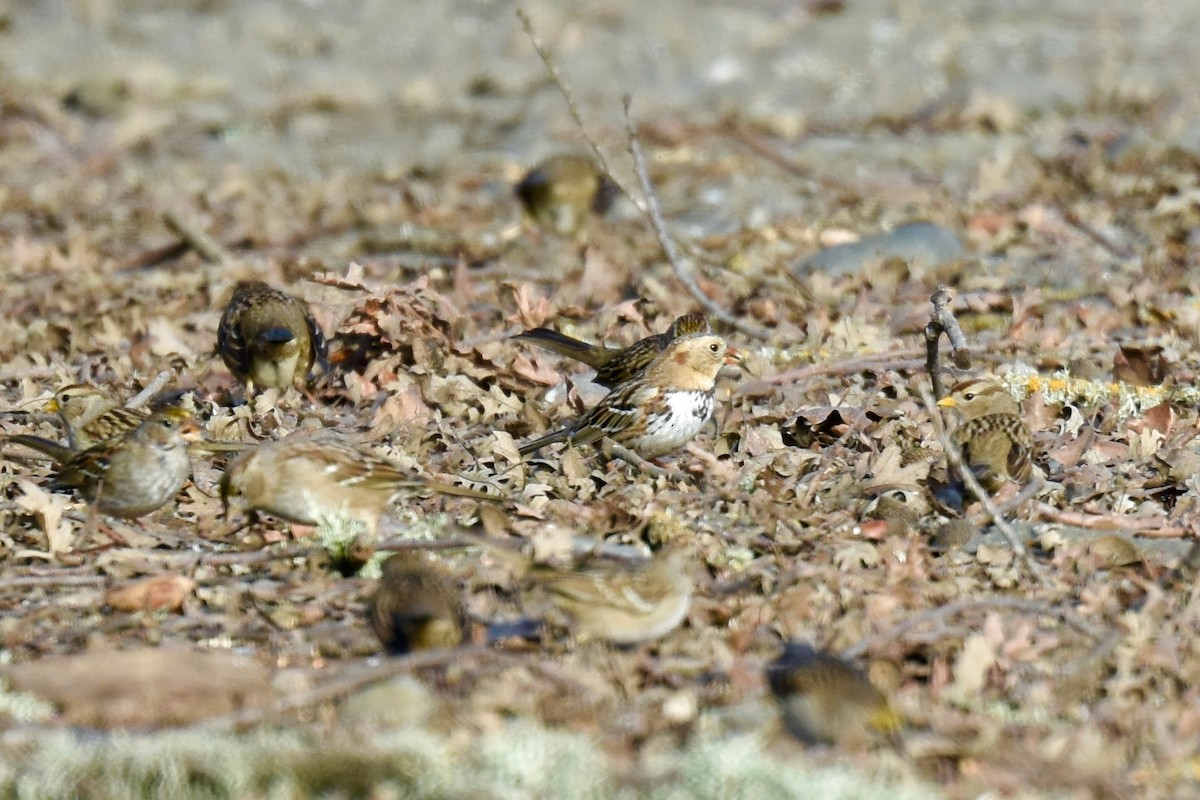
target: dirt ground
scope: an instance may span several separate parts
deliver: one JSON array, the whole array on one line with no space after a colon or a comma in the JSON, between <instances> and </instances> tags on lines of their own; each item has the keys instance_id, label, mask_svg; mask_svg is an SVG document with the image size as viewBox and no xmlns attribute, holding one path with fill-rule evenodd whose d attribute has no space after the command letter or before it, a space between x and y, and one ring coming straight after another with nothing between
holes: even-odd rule
<instances>
[{"instance_id":1,"label":"dirt ground","mask_svg":"<svg viewBox=\"0 0 1200 800\"><path fill-rule=\"evenodd\" d=\"M671 460L688 478L654 477L586 449L520 461L512 444L571 418L595 400L571 364L508 340L525 328L547 324L582 338L626 345L701 307L674 272L649 222L627 197L572 238L553 235L523 216L511 187L542 156L588 148L510 3L0 1L0 433L62 434L43 404L58 385L93 382L123 401L152 385L186 391L209 437L255 442L308 426L336 427L416 472L460 475L506 500L425 499L398 508L386 524L387 546L442 537L472 525L553 556L579 537L652 547L683 538L694 552L699 588L684 626L655 644L628 650L575 642L552 626L540 642L485 643L485 625L538 610L499 562L470 547L435 551L465 586L475 640L460 651L386 659L362 618L374 575L340 576L312 529L272 522L230 536L215 492L225 460L200 458L177 504L137 523L110 523L128 545L116 547L75 498L47 491L48 466L6 447L0 462L0 788L10 797L911 797L1200 798L1200 609L1187 554L1197 511L1200 168L1200 3L1053 2L531 3L524 5L618 181L640 200L620 108L625 93L684 271L737 322L713 324L746 358L719 378L717 423ZM996 374L1023 399L1044 484L1001 518L1030 547L1031 567L978 506L952 525L927 490L947 472L935 422L922 398L929 296L945 283L973 354L968 375ZM886 692L905 721L904 747L805 748L783 731L761 673L785 638L807 639L852 659ZM268 391L248 402L214 352L216 325L233 283L254 276L305 297L343 360L310 394Z\"/></svg>"}]
</instances>

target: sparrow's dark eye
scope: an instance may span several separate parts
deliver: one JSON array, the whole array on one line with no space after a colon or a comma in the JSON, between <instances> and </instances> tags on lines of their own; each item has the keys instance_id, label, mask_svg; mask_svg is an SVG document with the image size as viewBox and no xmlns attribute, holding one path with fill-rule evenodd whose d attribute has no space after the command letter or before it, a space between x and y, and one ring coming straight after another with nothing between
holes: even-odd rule
<instances>
[{"instance_id":1,"label":"sparrow's dark eye","mask_svg":"<svg viewBox=\"0 0 1200 800\"><path fill-rule=\"evenodd\" d=\"M715 354L719 352L719 345L715 343L714 343L710 345L710 351Z\"/></svg>"},{"instance_id":2,"label":"sparrow's dark eye","mask_svg":"<svg viewBox=\"0 0 1200 800\"><path fill-rule=\"evenodd\" d=\"M974 392L968 392L964 394L964 399L968 401L973 400L976 396Z\"/></svg>"},{"instance_id":3,"label":"sparrow's dark eye","mask_svg":"<svg viewBox=\"0 0 1200 800\"><path fill-rule=\"evenodd\" d=\"M66 404L69 400L70 398L68 394L65 394L61 396L59 400L60 404Z\"/></svg>"}]
</instances>

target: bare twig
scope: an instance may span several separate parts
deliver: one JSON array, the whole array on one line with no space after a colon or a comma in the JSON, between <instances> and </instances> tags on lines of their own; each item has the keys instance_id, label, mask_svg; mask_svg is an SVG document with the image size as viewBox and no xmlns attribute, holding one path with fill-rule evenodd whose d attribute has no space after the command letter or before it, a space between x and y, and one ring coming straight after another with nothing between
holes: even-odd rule
<instances>
[{"instance_id":1,"label":"bare twig","mask_svg":"<svg viewBox=\"0 0 1200 800\"><path fill-rule=\"evenodd\" d=\"M1042 489L1045 484L1044 478L1040 475L1035 474L1027 484L1014 496L997 507L1001 514L1006 514L1017 509L1026 502L1031 499Z\"/></svg>"},{"instance_id":2,"label":"bare twig","mask_svg":"<svg viewBox=\"0 0 1200 800\"><path fill-rule=\"evenodd\" d=\"M1074 211L1064 207L1059 208L1065 221L1117 258L1125 260L1133 258L1134 254L1130 248L1116 243L1089 223L1084 220Z\"/></svg>"},{"instance_id":3,"label":"bare twig","mask_svg":"<svg viewBox=\"0 0 1200 800\"><path fill-rule=\"evenodd\" d=\"M156 374L154 378L145 388L126 403L126 408L133 409L137 409L144 405L152 398L162 391L166 384L171 379L172 373L166 369Z\"/></svg>"},{"instance_id":4,"label":"bare twig","mask_svg":"<svg viewBox=\"0 0 1200 800\"><path fill-rule=\"evenodd\" d=\"M623 107L628 146L634 161L635 170L646 201L647 211L661 246L676 277L688 291L710 314L747 335L764 339L769 337L769 331L739 319L710 298L702 291L688 269L684 267L674 241L667 230L659 202L649 179L644 156L639 143L630 112L631 97L627 94L623 98Z\"/></svg>"},{"instance_id":5,"label":"bare twig","mask_svg":"<svg viewBox=\"0 0 1200 800\"><path fill-rule=\"evenodd\" d=\"M1036 506L1037 516L1043 520L1090 530L1113 530L1132 533L1150 538L1180 538L1188 535L1192 532L1186 527L1171 525L1166 519L1114 514L1110 515L1089 514L1055 508L1045 503L1041 503Z\"/></svg>"},{"instance_id":6,"label":"bare twig","mask_svg":"<svg viewBox=\"0 0 1200 800\"><path fill-rule=\"evenodd\" d=\"M838 361L808 365L754 380L741 382L733 392L738 395L758 395L780 384L797 383L810 379L845 375L870 370L878 369L900 372L916 370L924 366L925 362L915 357L922 351L916 349L906 349L884 354L874 354Z\"/></svg>"},{"instance_id":7,"label":"bare twig","mask_svg":"<svg viewBox=\"0 0 1200 800\"><path fill-rule=\"evenodd\" d=\"M227 249L198 227L184 220L178 215L171 211L163 212L162 218L165 225L198 253L203 258L210 263L221 264L231 261L232 257Z\"/></svg>"},{"instance_id":8,"label":"bare twig","mask_svg":"<svg viewBox=\"0 0 1200 800\"><path fill-rule=\"evenodd\" d=\"M106 578L99 575L80 575L33 575L12 577L0 580L0 591L20 588L22 589L40 587L79 587L102 586L106 584Z\"/></svg>"},{"instance_id":9,"label":"bare twig","mask_svg":"<svg viewBox=\"0 0 1200 800\"><path fill-rule=\"evenodd\" d=\"M952 617L979 611L1006 610L1057 617L1069 626L1083 634L1097 640L1103 640L1110 632L1090 623L1074 610L1061 605L1054 605L1041 601L1010 597L989 597L957 601L913 615L882 632L866 635L842 653L845 658L854 659L863 655L877 642L894 641L918 626L943 622Z\"/></svg>"},{"instance_id":10,"label":"bare twig","mask_svg":"<svg viewBox=\"0 0 1200 800\"><path fill-rule=\"evenodd\" d=\"M939 341L942 333L946 334L951 344L954 362L959 369L966 369L970 367L970 352L964 335L955 317L948 307L951 297L945 285L939 286L930 299L933 307L930 319L923 332L926 342L926 366L933 388L934 397L938 399L944 396L939 357Z\"/></svg>"},{"instance_id":11,"label":"bare twig","mask_svg":"<svg viewBox=\"0 0 1200 800\"><path fill-rule=\"evenodd\" d=\"M523 7L518 7L516 13L531 44L539 56L551 81L557 88L567 104L569 112L580 132L598 161L605 174L640 211L646 212L645 203L632 192L615 174L606 156L588 130L571 90L562 77L553 58L535 33L530 17Z\"/></svg>"},{"instance_id":12,"label":"bare twig","mask_svg":"<svg viewBox=\"0 0 1200 800\"><path fill-rule=\"evenodd\" d=\"M942 446L948 462L953 471L957 474L969 490L981 503L991 518L993 523L1007 541L1019 560L1023 562L1028 570L1042 587L1048 588L1050 583L1040 566L1027 549L1021 539L992 500L990 496L964 461L960 449L954 444L942 423L942 419L930 390L922 383L914 382L931 418L935 432Z\"/></svg>"}]
</instances>

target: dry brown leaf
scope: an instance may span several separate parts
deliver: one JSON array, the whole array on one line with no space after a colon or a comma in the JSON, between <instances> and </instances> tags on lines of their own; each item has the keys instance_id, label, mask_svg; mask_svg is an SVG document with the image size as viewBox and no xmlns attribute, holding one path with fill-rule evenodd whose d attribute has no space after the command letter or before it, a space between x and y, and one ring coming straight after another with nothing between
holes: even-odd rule
<instances>
[{"instance_id":1,"label":"dry brown leaf","mask_svg":"<svg viewBox=\"0 0 1200 800\"><path fill-rule=\"evenodd\" d=\"M20 479L17 483L23 494L15 500L21 508L29 511L37 516L39 524L47 538L47 551L54 554L70 551L73 540L72 525L63 521L63 514L70 501L66 495L50 493L31 481Z\"/></svg>"},{"instance_id":2,"label":"dry brown leaf","mask_svg":"<svg viewBox=\"0 0 1200 800\"><path fill-rule=\"evenodd\" d=\"M181 609L184 601L196 588L196 582L185 576L177 574L162 574L148 577L110 589L105 593L104 602L116 610L128 612L149 611L177 611Z\"/></svg>"}]
</instances>

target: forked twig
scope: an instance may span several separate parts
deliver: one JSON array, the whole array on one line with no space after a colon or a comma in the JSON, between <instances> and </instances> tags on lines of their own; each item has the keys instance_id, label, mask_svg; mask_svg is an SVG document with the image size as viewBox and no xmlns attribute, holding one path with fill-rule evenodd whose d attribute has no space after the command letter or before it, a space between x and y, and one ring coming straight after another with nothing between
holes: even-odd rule
<instances>
[{"instance_id":1,"label":"forked twig","mask_svg":"<svg viewBox=\"0 0 1200 800\"><path fill-rule=\"evenodd\" d=\"M941 399L945 394L942 382L939 355L939 338L944 332L950 341L954 363L960 369L968 369L971 363L970 352L964 335L958 322L948 307L951 295L944 285L937 288L930 299L933 307L929 322L923 331L926 342L926 366L933 388L934 398Z\"/></svg>"}]
</instances>

